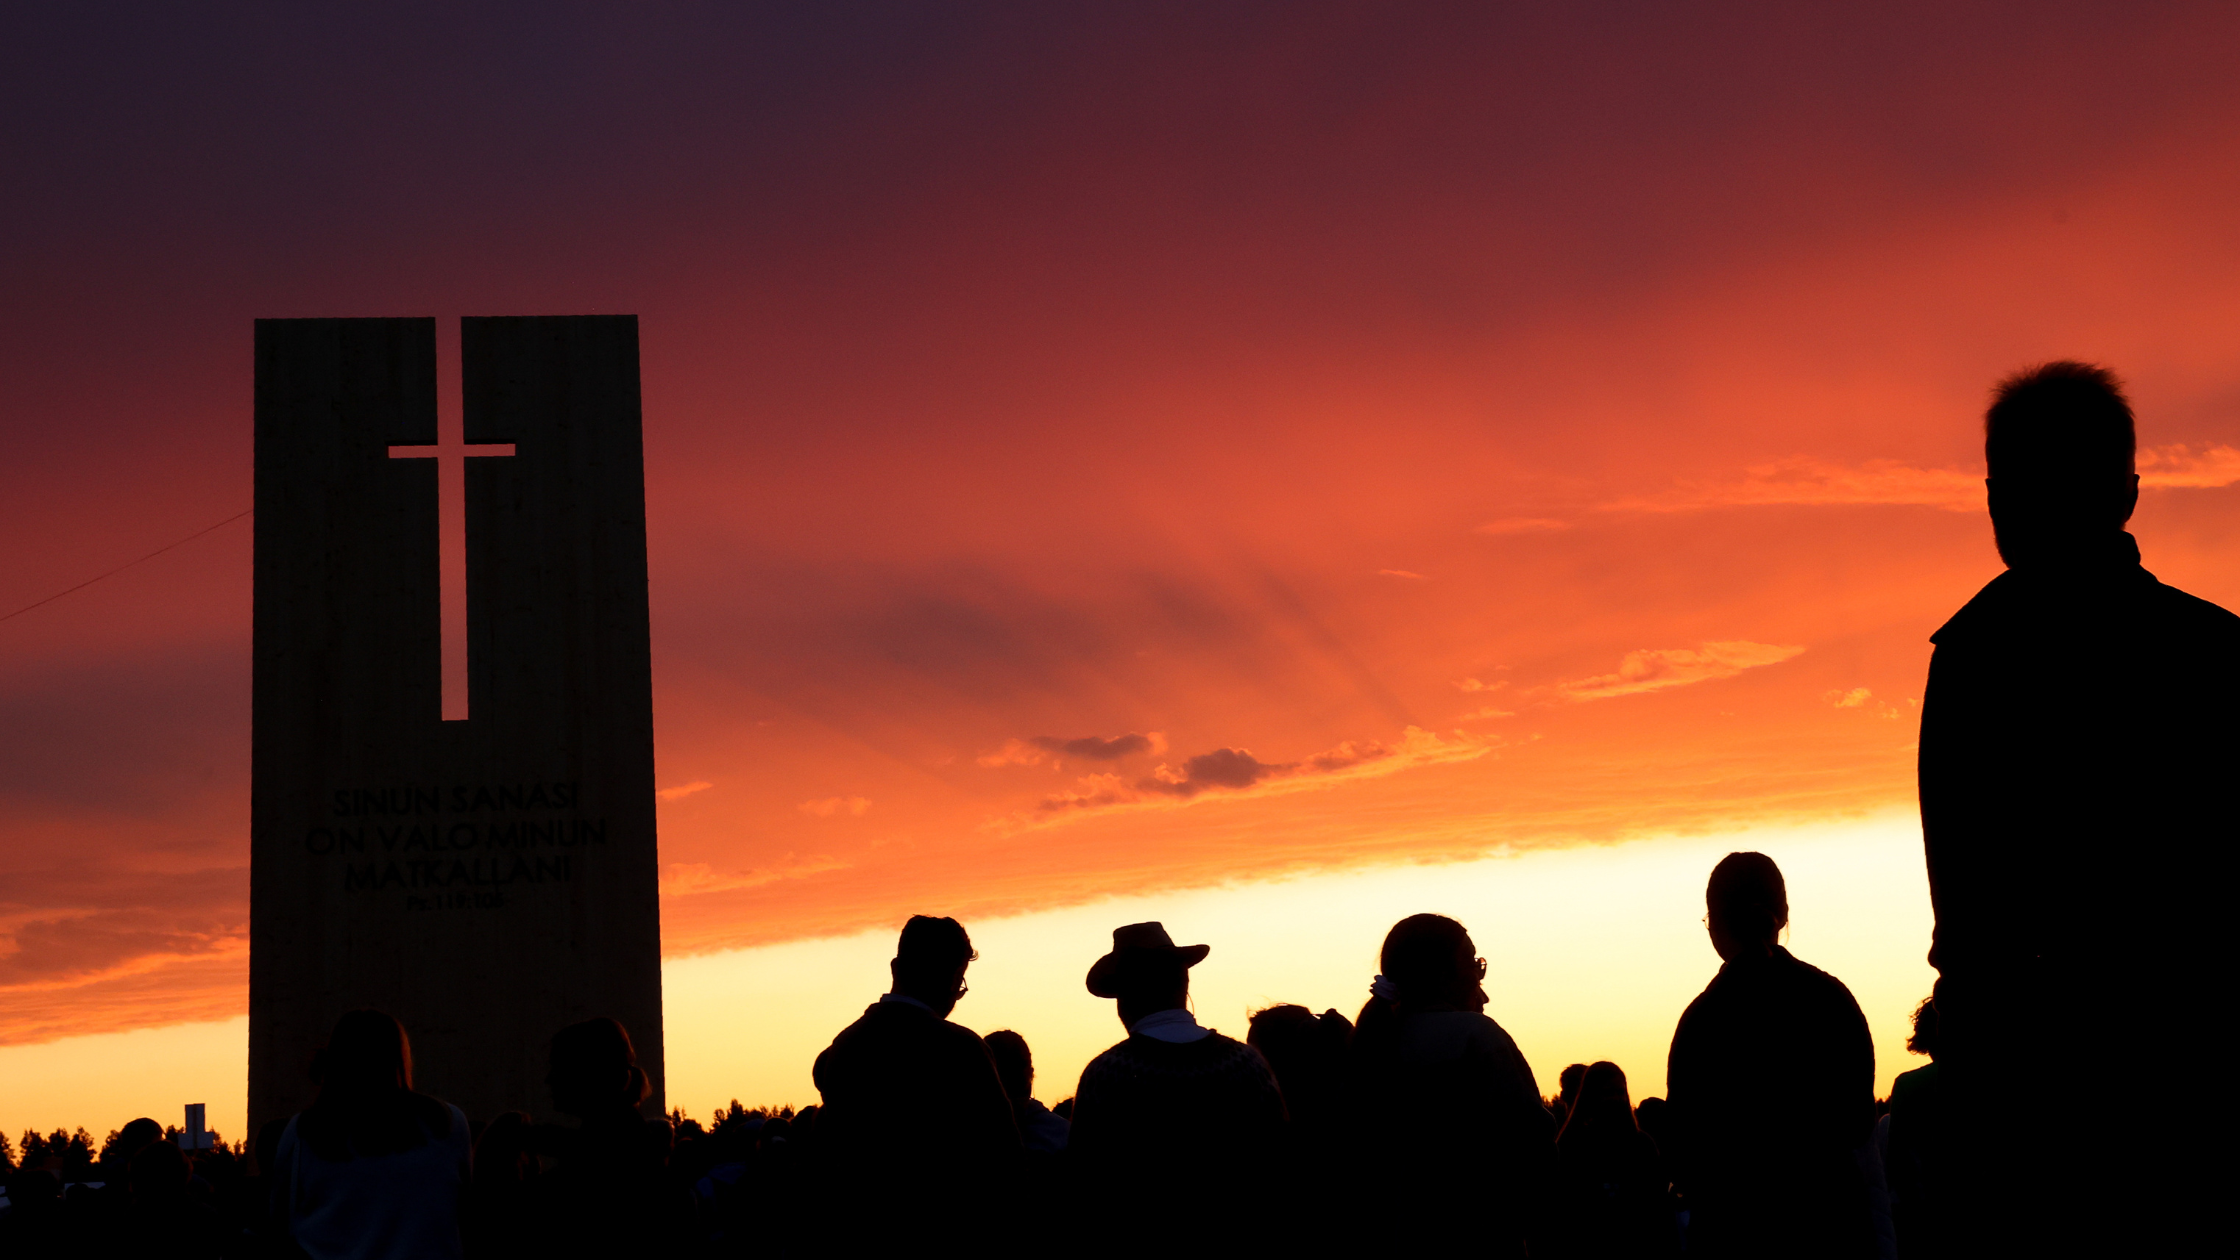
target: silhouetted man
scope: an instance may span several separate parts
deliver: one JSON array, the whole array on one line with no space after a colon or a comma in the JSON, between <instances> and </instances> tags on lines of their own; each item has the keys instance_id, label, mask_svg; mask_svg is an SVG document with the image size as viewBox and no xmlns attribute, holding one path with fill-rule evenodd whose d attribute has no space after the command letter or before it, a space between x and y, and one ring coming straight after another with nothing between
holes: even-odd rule
<instances>
[{"instance_id":1,"label":"silhouetted man","mask_svg":"<svg viewBox=\"0 0 2240 1260\"><path fill-rule=\"evenodd\" d=\"M1113 949L1092 967L1085 983L1095 997L1114 999L1128 1038L1095 1057L1083 1071L1075 1096L1067 1156L1076 1164L1084 1218L1103 1221L1158 1220L1176 1224L1190 1248L1208 1245L1200 1230L1224 1237L1268 1205L1261 1199L1287 1120L1278 1082L1258 1050L1199 1025L1188 1008L1189 970L1209 954L1209 945L1177 947L1161 924L1153 922L1120 927L1113 932ZM1130 1239L1127 1248L1167 1249L1162 1239ZM1176 1193L1182 1176L1197 1184L1188 1197Z\"/></svg>"},{"instance_id":2,"label":"silhouetted man","mask_svg":"<svg viewBox=\"0 0 2240 1260\"><path fill-rule=\"evenodd\" d=\"M2114 376L2097 366L2057 361L2002 382L1985 419L1989 506L1999 555L2009 566L1936 633L1920 741L1920 792L1935 928L1941 1083L1952 1109L1955 1241L1964 1248L2137 1251L2145 1232L2220 1203L2223 1155L2187 1149L2200 1135L2154 1130L2164 1120L2103 1102L2072 1104L2102 1049L2078 1028L2084 1005L2120 992L2141 1016L2132 1044L2158 1062L2222 1062L2223 1042L2207 1040L2231 984L2226 926L2236 758L2240 758L2233 661L2240 658L2240 618L2155 580L2125 527L2137 503L2134 418Z\"/></svg>"},{"instance_id":3,"label":"silhouetted man","mask_svg":"<svg viewBox=\"0 0 2240 1260\"><path fill-rule=\"evenodd\" d=\"M982 1193L977 1181L1021 1149L1010 1103L987 1049L976 1033L946 1019L965 992L964 971L977 956L964 929L955 919L918 916L905 924L891 968L893 988L836 1038L814 1063L813 1076L823 1101L817 1139L827 1164L830 1205L845 1214L848 1227L923 1241L935 1226L956 1226L962 1196Z\"/></svg>"},{"instance_id":4,"label":"silhouetted man","mask_svg":"<svg viewBox=\"0 0 2240 1260\"><path fill-rule=\"evenodd\" d=\"M1670 1050L1664 1140L1674 1179L1691 1213L1687 1239L1688 1254L1719 1258L1866 1257L1873 1247L1870 1200L1853 1152L1870 1138L1875 1119L1873 1044L1864 1017L1848 989L1834 977L1798 960L1777 942L1789 919L1784 880L1770 857L1748 852L1730 854L1715 867L1707 888L1707 928L1724 965L1680 1019Z\"/></svg>"}]
</instances>

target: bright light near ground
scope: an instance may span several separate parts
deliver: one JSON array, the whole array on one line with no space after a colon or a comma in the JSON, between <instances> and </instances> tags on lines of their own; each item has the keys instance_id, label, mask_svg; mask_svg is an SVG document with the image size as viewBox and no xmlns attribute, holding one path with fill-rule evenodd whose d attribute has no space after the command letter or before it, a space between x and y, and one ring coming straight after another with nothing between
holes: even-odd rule
<instances>
[{"instance_id":1,"label":"bright light near ground","mask_svg":"<svg viewBox=\"0 0 2240 1260\"><path fill-rule=\"evenodd\" d=\"M1455 864L1391 867L1132 898L967 925L981 954L955 1018L981 1032L1010 1027L1025 1035L1037 1057L1036 1095L1050 1102L1069 1095L1086 1060L1123 1035L1110 1004L1088 996L1082 979L1119 924L1157 918L1183 943L1208 942L1214 952L1192 975L1200 1020L1241 1038L1250 1010L1284 1000L1357 1014L1385 931L1398 919L1427 909L1460 918L1489 962L1490 1014L1516 1037L1547 1093L1563 1065L1608 1057L1626 1070L1635 1098L1663 1092L1665 1054L1676 1018L1718 967L1702 926L1702 890L1711 867L1728 851L1757 848L1777 860L1789 881L1792 951L1846 981L1867 1014L1876 1044L1878 1094L1915 1061L1902 1050L1910 1010L1934 982L1925 960L1931 923L1916 819L1908 812L1847 823L1542 851ZM891 930L671 961L664 966L669 1102L700 1118L734 1097L749 1105L815 1102L809 1070L818 1051L885 988L895 931ZM14 1139L25 1129L85 1126L97 1139L139 1114L176 1126L187 1102L206 1102L210 1124L230 1140L244 1137L246 1018L0 1048L0 1126Z\"/></svg>"},{"instance_id":2,"label":"bright light near ground","mask_svg":"<svg viewBox=\"0 0 2240 1260\"><path fill-rule=\"evenodd\" d=\"M1867 1015L1876 1041L1878 1094L1897 1072L1920 1064L1902 1051L1909 1013L1935 979L1925 962L1931 924L1916 818L1907 813L1841 824L1547 851L1449 865L1394 867L1127 899L967 925L981 954L955 1018L980 1032L1010 1027L1026 1037L1037 1058L1036 1095L1050 1102L1069 1094L1086 1060L1123 1035L1111 1005L1088 996L1082 979L1118 924L1157 918L1182 943L1209 942L1214 952L1192 975L1199 1019L1241 1038L1251 1010L1284 1000L1357 1014L1385 931L1406 914L1435 910L1463 921L1489 963L1490 1014L1515 1036L1547 1093L1565 1063L1610 1058L1626 1070L1636 1098L1663 1092L1666 1050L1678 1016L1719 966L1702 926L1704 881L1725 852L1753 848L1770 854L1786 872L1792 908L1791 950L1847 982ZM733 1097L750 1105L815 1101L809 1070L816 1054L885 987L894 931L672 961L667 968L669 1101L699 1117Z\"/></svg>"}]
</instances>

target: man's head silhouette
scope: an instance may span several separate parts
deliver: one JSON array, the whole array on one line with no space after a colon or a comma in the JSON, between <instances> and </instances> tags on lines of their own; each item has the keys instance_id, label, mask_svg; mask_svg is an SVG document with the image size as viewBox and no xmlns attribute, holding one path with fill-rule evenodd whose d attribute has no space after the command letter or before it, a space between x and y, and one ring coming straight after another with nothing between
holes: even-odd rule
<instances>
[{"instance_id":1,"label":"man's head silhouette","mask_svg":"<svg viewBox=\"0 0 2240 1260\"><path fill-rule=\"evenodd\" d=\"M1707 926L1715 950L1724 961L1770 955L1789 919L1785 882L1775 862L1760 852L1738 852L1727 855L1716 865L1706 886Z\"/></svg>"},{"instance_id":2,"label":"man's head silhouette","mask_svg":"<svg viewBox=\"0 0 2240 1260\"><path fill-rule=\"evenodd\" d=\"M1190 970L1210 953L1210 945L1176 946L1161 922L1145 922L1113 930L1113 950L1098 960L1087 975L1086 985L1092 996L1115 999L1119 1021L1129 1028L1145 1016L1168 1010L1187 1008Z\"/></svg>"},{"instance_id":3,"label":"man's head silhouette","mask_svg":"<svg viewBox=\"0 0 2240 1260\"><path fill-rule=\"evenodd\" d=\"M2134 417L2117 378L2104 367L2073 361L2056 361L2015 374L1999 384L1985 418L1988 501L2000 556L2012 568L2096 554L2124 527L2137 503Z\"/></svg>"},{"instance_id":4,"label":"man's head silhouette","mask_svg":"<svg viewBox=\"0 0 2240 1260\"><path fill-rule=\"evenodd\" d=\"M132 1158L149 1145L163 1139L163 1126L153 1119L142 1117L130 1121L118 1131L113 1140L113 1148L104 1151L104 1159L127 1166Z\"/></svg>"},{"instance_id":5,"label":"man's head silhouette","mask_svg":"<svg viewBox=\"0 0 2240 1260\"><path fill-rule=\"evenodd\" d=\"M915 915L904 925L891 966L894 993L916 999L945 1019L965 993L964 976L967 966L978 957L963 926L953 918Z\"/></svg>"}]
</instances>

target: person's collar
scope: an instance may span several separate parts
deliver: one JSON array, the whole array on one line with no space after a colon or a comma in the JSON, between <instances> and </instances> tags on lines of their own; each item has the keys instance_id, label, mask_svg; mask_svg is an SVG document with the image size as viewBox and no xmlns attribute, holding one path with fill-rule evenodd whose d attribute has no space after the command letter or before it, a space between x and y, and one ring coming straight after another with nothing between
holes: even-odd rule
<instances>
[{"instance_id":1,"label":"person's collar","mask_svg":"<svg viewBox=\"0 0 2240 1260\"><path fill-rule=\"evenodd\" d=\"M1764 952L1753 950L1740 951L1732 958L1722 960L1722 971L1729 968L1746 969L1762 966L1791 957L1786 949L1776 941L1768 944Z\"/></svg>"},{"instance_id":2,"label":"person's collar","mask_svg":"<svg viewBox=\"0 0 2240 1260\"><path fill-rule=\"evenodd\" d=\"M879 1000L880 1004L901 1004L916 1008L930 1014L935 1014L930 1005L918 999L905 994L890 992L881 996Z\"/></svg>"},{"instance_id":3,"label":"person's collar","mask_svg":"<svg viewBox=\"0 0 2240 1260\"><path fill-rule=\"evenodd\" d=\"M2106 575L2126 575L2142 566L2142 556L2134 535L2120 530L2110 534L2087 536L2071 545L2052 548L2009 567L2033 576L2046 575L2058 578L2087 578Z\"/></svg>"},{"instance_id":4,"label":"person's collar","mask_svg":"<svg viewBox=\"0 0 2240 1260\"><path fill-rule=\"evenodd\" d=\"M1199 1041L1211 1035L1211 1030L1201 1027L1187 1009L1174 1008L1153 1013L1137 1019L1129 1028L1130 1034L1143 1036L1169 1043L1182 1044Z\"/></svg>"},{"instance_id":5,"label":"person's collar","mask_svg":"<svg viewBox=\"0 0 2240 1260\"><path fill-rule=\"evenodd\" d=\"M2140 551L2133 535L2121 531L2090 545L2006 568L1930 637L1932 643L1942 646L2005 633L2012 619L2019 616L2043 620L2042 601L2057 600L2069 607L2096 591L2105 595L2108 586L2156 585L2155 576L2142 567Z\"/></svg>"}]
</instances>

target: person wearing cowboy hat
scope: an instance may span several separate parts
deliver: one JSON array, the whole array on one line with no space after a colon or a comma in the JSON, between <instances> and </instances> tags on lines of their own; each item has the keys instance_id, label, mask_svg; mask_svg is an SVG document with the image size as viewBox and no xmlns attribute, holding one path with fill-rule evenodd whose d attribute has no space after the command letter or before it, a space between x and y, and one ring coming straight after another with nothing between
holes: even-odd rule
<instances>
[{"instance_id":1,"label":"person wearing cowboy hat","mask_svg":"<svg viewBox=\"0 0 2240 1260\"><path fill-rule=\"evenodd\" d=\"M1126 925L1113 931L1113 948L1088 971L1088 992L1113 1001L1129 1036L1089 1062L1076 1089L1068 1155L1085 1173L1080 1184L1125 1200L1134 1188L1169 1199L1177 1169L1262 1173L1284 1136L1288 1121L1283 1098L1270 1068L1256 1049L1198 1024L1188 1007L1189 970L1208 956L1209 945L1177 946L1159 922ZM1221 1203L1242 1218L1266 1206L1249 1193L1206 1198L1200 1209Z\"/></svg>"}]
</instances>

